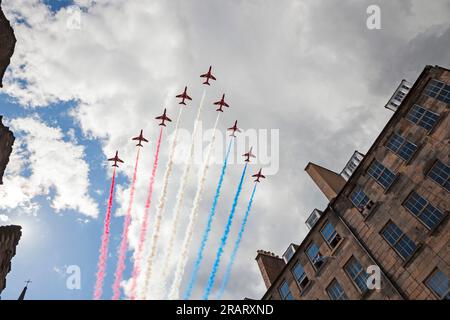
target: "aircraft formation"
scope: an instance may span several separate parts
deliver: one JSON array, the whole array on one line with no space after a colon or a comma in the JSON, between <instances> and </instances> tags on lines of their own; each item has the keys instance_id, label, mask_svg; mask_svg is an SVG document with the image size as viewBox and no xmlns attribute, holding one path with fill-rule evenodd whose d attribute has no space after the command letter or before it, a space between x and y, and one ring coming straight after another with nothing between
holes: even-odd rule
<instances>
[{"instance_id":1,"label":"aircraft formation","mask_svg":"<svg viewBox=\"0 0 450 320\"><path fill-rule=\"evenodd\" d=\"M152 200L153 186L158 165L159 153L164 129L171 120L167 114L166 107L160 116L155 117L161 129L156 147L155 157L141 229L138 249L135 255L130 299L147 299L149 287L152 276L152 266L160 230L160 224L164 222L163 215L166 200L165 196L170 177L178 130L178 126L183 108L187 106L187 102L192 100L188 93L188 86L185 86L183 92L175 96L182 107L175 126L174 138L164 176L163 187L156 212L156 220L153 231L151 241L148 240L148 218ZM167 297L178 300L182 280L187 261L187 257L192 241L192 234L198 218L199 204L203 190L208 168L206 159L202 172L202 178L199 183L189 219L189 223L181 250L182 254L178 261L175 274ZM139 159L139 149L149 142L141 128L139 135L130 139L135 142L137 148L136 161L132 183L128 210L125 218L120 250L113 288L113 299L120 299L120 285L125 267L126 251L128 236L128 229L130 224L135 185ZM111 209L113 202L116 170L123 162L117 150L115 155L107 160L112 163L114 169L107 212L105 219L96 285L94 293L94 299L100 299L102 295L102 287L105 274L111 214ZM232 207L220 246L217 252L216 260L205 290L204 299L208 299L210 292L213 287L222 252L229 234L229 230L235 214L236 206L242 190L248 164L257 157L253 153L253 146L243 155L245 164ZM202 259L211 228L206 227L203 233L202 241L188 287L184 295L184 299L189 299ZM208 225L212 223L216 210L217 203L227 167L228 159L233 141L233 138L229 144L222 168L213 204L208 217ZM221 113L230 106L225 100L225 94L222 94L221 100L212 103L218 113L214 129L214 135L209 147L208 155L211 155L216 129ZM261 169L252 175L255 184L245 216L248 216L256 189L256 185L266 178L263 174ZM188 159L185 169L186 177L182 180L177 198L177 205L181 207L184 197L185 184L190 168ZM210 81L217 81L211 66L205 74L199 76L204 79L203 85L211 86ZM236 120L232 126L226 129L230 136L235 138L237 133L242 132ZM142 260L149 241L152 245L147 257L146 270L141 270L143 265ZM234 261L230 261L227 268L227 276L221 286L221 293L226 286ZM178 227L175 214L172 230L174 237ZM202 101L198 110L196 122L199 118L206 91L204 91ZM170 280L164 269L162 280L164 284ZM240 238L233 250L237 252L240 242ZM242 224L241 229L242 234L246 224ZM172 243L168 250L170 259ZM191 151L193 147L194 141L192 141ZM234 260L235 254L230 258Z\"/></svg>"}]
</instances>

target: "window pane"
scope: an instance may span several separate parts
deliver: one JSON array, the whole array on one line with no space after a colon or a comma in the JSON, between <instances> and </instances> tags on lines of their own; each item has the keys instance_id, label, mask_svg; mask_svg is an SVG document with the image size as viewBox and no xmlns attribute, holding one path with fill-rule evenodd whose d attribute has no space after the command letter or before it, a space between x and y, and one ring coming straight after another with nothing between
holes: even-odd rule
<instances>
[{"instance_id":1,"label":"window pane","mask_svg":"<svg viewBox=\"0 0 450 320\"><path fill-rule=\"evenodd\" d=\"M318 246L314 243L310 245L307 251L307 254L312 261L319 255L319 250Z\"/></svg>"},{"instance_id":2,"label":"window pane","mask_svg":"<svg viewBox=\"0 0 450 320\"><path fill-rule=\"evenodd\" d=\"M428 177L429 177L436 182L442 186L448 191L450 192L449 180L450 172L450 167L446 165L442 162L438 160L437 160L430 171L429 170Z\"/></svg>"},{"instance_id":3,"label":"window pane","mask_svg":"<svg viewBox=\"0 0 450 320\"><path fill-rule=\"evenodd\" d=\"M386 145L386 147L398 155L403 159L405 160L409 160L417 149L417 146L404 138L397 134L393 134L389 140Z\"/></svg>"},{"instance_id":4,"label":"window pane","mask_svg":"<svg viewBox=\"0 0 450 320\"><path fill-rule=\"evenodd\" d=\"M437 295L442 299L450 300L449 287L449 280L445 274L441 271L440 270L436 270L433 274L426 282L427 286Z\"/></svg>"},{"instance_id":5,"label":"window pane","mask_svg":"<svg viewBox=\"0 0 450 320\"><path fill-rule=\"evenodd\" d=\"M444 86L444 83L440 81L436 80L431 80L429 84L427 86L424 93L429 96L433 98L435 98Z\"/></svg>"},{"instance_id":6,"label":"window pane","mask_svg":"<svg viewBox=\"0 0 450 320\"><path fill-rule=\"evenodd\" d=\"M396 177L396 175L376 160L374 160L368 170L367 173L385 189L389 188L389 187L394 181Z\"/></svg>"},{"instance_id":7,"label":"window pane","mask_svg":"<svg viewBox=\"0 0 450 320\"><path fill-rule=\"evenodd\" d=\"M290 291L288 283L285 280L280 287L279 290L281 297L284 300L293 300L293 298Z\"/></svg>"},{"instance_id":8,"label":"window pane","mask_svg":"<svg viewBox=\"0 0 450 320\"><path fill-rule=\"evenodd\" d=\"M437 98L439 100L445 103L450 104L450 85L446 85L441 91Z\"/></svg>"},{"instance_id":9,"label":"window pane","mask_svg":"<svg viewBox=\"0 0 450 320\"><path fill-rule=\"evenodd\" d=\"M321 232L325 239L328 243L335 237L336 233L336 232L333 225L332 224L328 222L325 227L321 230Z\"/></svg>"},{"instance_id":10,"label":"window pane","mask_svg":"<svg viewBox=\"0 0 450 320\"><path fill-rule=\"evenodd\" d=\"M394 223L391 222L383 229L382 234L385 239L405 260L410 257L415 250L416 246L414 242L405 235Z\"/></svg>"},{"instance_id":11,"label":"window pane","mask_svg":"<svg viewBox=\"0 0 450 320\"><path fill-rule=\"evenodd\" d=\"M363 192L361 188L357 187L350 196L350 199L351 201L355 206L357 208L360 210L363 210L364 208L370 200L368 196Z\"/></svg>"},{"instance_id":12,"label":"window pane","mask_svg":"<svg viewBox=\"0 0 450 320\"><path fill-rule=\"evenodd\" d=\"M443 217L443 213L432 205L424 198L415 192L413 192L404 204L404 207L409 211L421 221L430 229L433 229L441 221Z\"/></svg>"},{"instance_id":13,"label":"window pane","mask_svg":"<svg viewBox=\"0 0 450 320\"><path fill-rule=\"evenodd\" d=\"M345 267L345 269L350 278L353 280L360 290L360 291L364 293L368 290L366 282L369 275L367 274L357 259L353 257L347 264Z\"/></svg>"},{"instance_id":14,"label":"window pane","mask_svg":"<svg viewBox=\"0 0 450 320\"><path fill-rule=\"evenodd\" d=\"M424 128L429 131L433 128L439 117L439 115L430 111L425 109L422 107L418 105L413 105L413 106L410 110L406 118L412 122Z\"/></svg>"},{"instance_id":15,"label":"window pane","mask_svg":"<svg viewBox=\"0 0 450 320\"><path fill-rule=\"evenodd\" d=\"M333 280L333 281L327 289L328 294L331 300L346 300L348 299L343 289L337 280Z\"/></svg>"},{"instance_id":16,"label":"window pane","mask_svg":"<svg viewBox=\"0 0 450 320\"><path fill-rule=\"evenodd\" d=\"M300 282L306 274L305 273L303 266L299 263L297 263L294 268L293 271L295 277L298 282Z\"/></svg>"}]
</instances>

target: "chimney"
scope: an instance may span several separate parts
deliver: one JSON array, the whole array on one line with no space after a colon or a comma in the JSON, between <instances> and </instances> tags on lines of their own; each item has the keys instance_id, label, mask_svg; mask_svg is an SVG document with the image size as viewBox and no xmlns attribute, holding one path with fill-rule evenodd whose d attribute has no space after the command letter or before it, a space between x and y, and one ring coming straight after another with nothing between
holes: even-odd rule
<instances>
[{"instance_id":1,"label":"chimney","mask_svg":"<svg viewBox=\"0 0 450 320\"><path fill-rule=\"evenodd\" d=\"M332 171L320 166L310 162L306 167L305 170L309 175L318 187L327 198L330 201L337 196L337 195L346 183L345 179L340 175Z\"/></svg>"},{"instance_id":2,"label":"chimney","mask_svg":"<svg viewBox=\"0 0 450 320\"><path fill-rule=\"evenodd\" d=\"M281 272L285 265L285 263L283 259L275 255L274 253L261 250L257 250L257 255L255 259L257 262L264 281L267 289L269 288Z\"/></svg>"}]
</instances>

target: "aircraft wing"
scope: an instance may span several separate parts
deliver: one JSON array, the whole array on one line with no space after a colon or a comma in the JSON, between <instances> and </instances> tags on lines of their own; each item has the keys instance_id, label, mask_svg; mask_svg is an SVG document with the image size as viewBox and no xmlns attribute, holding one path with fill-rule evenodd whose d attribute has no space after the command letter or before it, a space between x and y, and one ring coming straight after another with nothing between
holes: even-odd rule
<instances>
[{"instance_id":1,"label":"aircraft wing","mask_svg":"<svg viewBox=\"0 0 450 320\"><path fill-rule=\"evenodd\" d=\"M216 79L211 73L210 77L212 80L216 80Z\"/></svg>"},{"instance_id":2,"label":"aircraft wing","mask_svg":"<svg viewBox=\"0 0 450 320\"><path fill-rule=\"evenodd\" d=\"M147 142L149 141L143 137L142 136L142 141Z\"/></svg>"}]
</instances>

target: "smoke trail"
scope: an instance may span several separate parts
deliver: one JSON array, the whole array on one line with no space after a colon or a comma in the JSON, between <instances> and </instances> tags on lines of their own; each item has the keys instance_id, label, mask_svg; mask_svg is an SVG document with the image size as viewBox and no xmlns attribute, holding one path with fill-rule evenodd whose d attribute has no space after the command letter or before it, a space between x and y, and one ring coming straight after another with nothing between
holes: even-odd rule
<instances>
[{"instance_id":1,"label":"smoke trail","mask_svg":"<svg viewBox=\"0 0 450 320\"><path fill-rule=\"evenodd\" d=\"M215 215L217 205L227 166L233 140L230 140L226 155L222 167L221 174L219 180L211 209L208 218L207 222L202 238L199 250L196 259L192 273L191 278L188 284L184 297L185 301L189 299L196 281L198 272L200 268L201 263L203 259L203 252L206 246L207 241L211 230L213 219Z\"/></svg>"},{"instance_id":2,"label":"smoke trail","mask_svg":"<svg viewBox=\"0 0 450 320\"><path fill-rule=\"evenodd\" d=\"M168 187L169 180L172 172L173 166L173 160L176 148L177 142L179 125L183 109L181 107L175 127L174 138L172 142L168 161L164 175L163 180L163 187L161 192L157 209L155 217L155 223L152 236L152 240L149 254L147 258L147 265L144 284L142 292L142 298L145 299L147 295L150 280L152 273L153 261L155 257L156 253L156 247L158 240L160 231L162 216L164 212L167 195Z\"/></svg>"},{"instance_id":3,"label":"smoke trail","mask_svg":"<svg viewBox=\"0 0 450 320\"><path fill-rule=\"evenodd\" d=\"M94 300L99 300L101 297L104 278L105 276L107 259L110 227L111 209L112 209L114 190L115 182L116 168L114 168L113 173L110 190L106 214L104 222L104 228L101 241L100 255L99 256L97 277L95 286L94 295Z\"/></svg>"},{"instance_id":4,"label":"smoke trail","mask_svg":"<svg viewBox=\"0 0 450 320\"><path fill-rule=\"evenodd\" d=\"M223 253L230 231L235 212L241 191L248 163L246 163L241 176L239 184L237 190L228 219L224 232L222 236L220 245L219 246L213 266L203 297L204 301L208 299L212 289L214 285L215 279L218 269L220 263L220 259Z\"/></svg>"},{"instance_id":5,"label":"smoke trail","mask_svg":"<svg viewBox=\"0 0 450 320\"><path fill-rule=\"evenodd\" d=\"M126 267L125 262L127 250L128 235L129 227L131 220L131 214L133 205L138 166L140 153L140 149L138 147L136 158L134 170L131 184L130 189L130 194L128 206L126 214L124 221L123 229L121 241L118 252L118 261L115 274L115 279L113 285L113 295L112 299L117 301L120 297L120 284L122 280L123 274Z\"/></svg>"},{"instance_id":6,"label":"smoke trail","mask_svg":"<svg viewBox=\"0 0 450 320\"><path fill-rule=\"evenodd\" d=\"M232 252L229 263L227 266L224 278L220 287L217 297L218 300L220 300L225 290L230 278L232 269L234 264L237 253L240 246L247 222L252 205L254 196L256 191L257 183L255 183L244 217Z\"/></svg>"},{"instance_id":7,"label":"smoke trail","mask_svg":"<svg viewBox=\"0 0 450 320\"><path fill-rule=\"evenodd\" d=\"M177 266L174 279L169 293L169 299L178 299L179 295L179 291L186 263L187 263L188 254L191 243L195 225L197 220L199 207L204 188L206 178L209 167L210 159L212 152L215 140L216 134L216 130L220 116L220 112L216 119L213 131L213 136L209 146L207 155L206 160L204 164L194 200L192 209L189 217L189 221L182 247L180 257Z\"/></svg>"},{"instance_id":8,"label":"smoke trail","mask_svg":"<svg viewBox=\"0 0 450 320\"><path fill-rule=\"evenodd\" d=\"M131 300L136 300L136 290L137 282L140 272L140 267L144 245L148 228L149 218L149 210L150 210L154 184L158 165L159 155L163 132L163 128L161 127L159 136L157 141L156 148L152 170L150 180L148 191L143 218L139 236L139 240L134 263L132 277L131 293L130 296Z\"/></svg>"},{"instance_id":9,"label":"smoke trail","mask_svg":"<svg viewBox=\"0 0 450 320\"><path fill-rule=\"evenodd\" d=\"M179 223L182 205L184 200L185 192L190 172L192 165L195 148L195 140L201 113L203 107L203 103L205 95L203 95L197 114L192 135L191 143L190 148L189 155L185 165L179 188L177 195L176 202L174 209L172 224L170 230L170 238L167 249L165 251L165 257L163 267L162 277L163 281L165 281L169 267L173 252L178 227ZM216 126L214 130L215 133ZM217 126L217 120L216 123Z\"/></svg>"}]
</instances>

